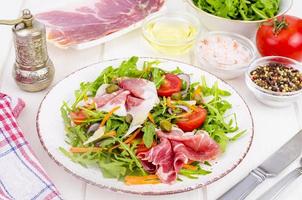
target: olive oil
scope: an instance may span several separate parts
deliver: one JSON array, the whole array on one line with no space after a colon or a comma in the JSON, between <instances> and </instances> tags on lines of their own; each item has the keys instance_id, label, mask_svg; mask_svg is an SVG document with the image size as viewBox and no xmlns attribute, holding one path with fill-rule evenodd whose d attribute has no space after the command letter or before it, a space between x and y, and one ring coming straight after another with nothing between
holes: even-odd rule
<instances>
[{"instance_id":1,"label":"olive oil","mask_svg":"<svg viewBox=\"0 0 302 200\"><path fill-rule=\"evenodd\" d=\"M187 52L193 45L196 37L198 33L198 28L188 21L180 18L159 18L161 19L153 20L146 24L145 31L145 37L147 40L154 48L163 53L172 54L182 54Z\"/></svg>"}]
</instances>

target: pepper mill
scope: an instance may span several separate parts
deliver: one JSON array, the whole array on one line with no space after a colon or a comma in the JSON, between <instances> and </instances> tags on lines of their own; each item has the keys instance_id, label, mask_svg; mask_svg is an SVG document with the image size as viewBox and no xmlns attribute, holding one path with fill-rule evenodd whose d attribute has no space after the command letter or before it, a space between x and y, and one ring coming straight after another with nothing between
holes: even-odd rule
<instances>
[{"instance_id":1,"label":"pepper mill","mask_svg":"<svg viewBox=\"0 0 302 200\"><path fill-rule=\"evenodd\" d=\"M14 41L16 56L13 72L13 76L18 86L22 89L26 91L33 92L40 91L48 87L51 83L53 79L54 75L54 67L52 61L49 59L47 50L46 41L46 30L44 25L40 22L36 21L29 10L25 9L22 13L22 17L18 19L14 20L0 20L0 24L7 25L14 25L12 29L14 37Z\"/></svg>"}]
</instances>

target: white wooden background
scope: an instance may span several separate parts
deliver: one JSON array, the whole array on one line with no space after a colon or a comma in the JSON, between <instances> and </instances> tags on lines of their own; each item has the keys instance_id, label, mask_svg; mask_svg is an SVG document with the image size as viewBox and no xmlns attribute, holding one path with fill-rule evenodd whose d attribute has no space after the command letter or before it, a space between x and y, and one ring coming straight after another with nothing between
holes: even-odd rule
<instances>
[{"instance_id":1,"label":"white wooden background","mask_svg":"<svg viewBox=\"0 0 302 200\"><path fill-rule=\"evenodd\" d=\"M12 36L10 27L4 26L0 26L0 91L24 99L27 105L24 111L19 118L19 123L27 139L32 146L39 159L53 181L63 195L64 199L71 200L91 200L102 199L111 200L116 199L120 200L125 199L137 200L141 199L170 200L200 199L209 200L213 200L226 191L277 149L298 131L302 126L302 102L295 103L286 108L271 108L264 105L257 101L247 89L245 85L242 77L228 82L236 88L242 95L247 102L252 112L255 123L255 137L251 149L247 156L239 166L227 176L205 188L181 194L165 196L145 196L145 197L133 195L117 193L95 187L77 179L56 165L48 156L44 151L38 139L35 124L35 120L38 107L47 90L36 93L27 93L22 91L17 87L12 78L12 68L14 61L14 50L12 47ZM165 56L153 51L141 36L140 30L136 30L119 38L96 47L80 51L74 50L64 50L48 45L49 54L55 65L56 69L55 83L73 71L93 63L108 59L135 55L140 56L166 57L191 63L194 63L190 54L177 57ZM0 19L10 19L18 17L22 8L29 8L34 14L42 10L54 8L72 2L72 0L63 0L59 1L45 0L1 0L0 11ZM302 200L302 177L293 183L278 199L295 200ZM298 166L298 159L295 162L276 178L266 181L255 190L247 199L251 200L255 199L288 172ZM302 18L302 1L294 0L294 5L289 14L298 16ZM168 9L174 9L183 10L186 8L181 0L168 0ZM0 173L4 173L1 168Z\"/></svg>"}]
</instances>

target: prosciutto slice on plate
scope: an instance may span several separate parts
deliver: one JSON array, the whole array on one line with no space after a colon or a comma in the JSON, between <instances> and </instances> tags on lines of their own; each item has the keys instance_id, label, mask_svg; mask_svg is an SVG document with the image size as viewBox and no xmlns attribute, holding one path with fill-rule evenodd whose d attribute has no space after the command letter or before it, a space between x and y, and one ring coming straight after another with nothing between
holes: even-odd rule
<instances>
[{"instance_id":1,"label":"prosciutto slice on plate","mask_svg":"<svg viewBox=\"0 0 302 200\"><path fill-rule=\"evenodd\" d=\"M104 84L99 88L97 92L96 97L94 100L95 103L97 108L99 108L99 110L107 112L111 111L112 109L118 106L120 107L116 112L115 110L115 114L121 116L126 116L127 114L126 108L125 106L127 98L127 97L130 93L129 91L121 89L117 91L110 94L107 94L105 91L106 87L108 87L108 84Z\"/></svg>"},{"instance_id":2,"label":"prosciutto slice on plate","mask_svg":"<svg viewBox=\"0 0 302 200\"><path fill-rule=\"evenodd\" d=\"M211 160L216 158L220 152L219 145L209 136L207 132L203 131L199 131L195 134L191 132L185 133L178 129L176 129L169 133L164 133L160 131L156 131L159 138L160 136L160 142L157 146L153 147L147 152L142 152L137 155L141 160L144 167L147 172L150 168L154 171L155 168L156 173L162 182L170 184L176 180L178 171L190 160L202 162L206 160Z\"/></svg>"},{"instance_id":3,"label":"prosciutto slice on plate","mask_svg":"<svg viewBox=\"0 0 302 200\"><path fill-rule=\"evenodd\" d=\"M124 136L125 137L127 136L141 125L148 118L148 113L152 110L155 105L159 103L159 97L158 99L156 88L153 82L144 79L132 78L122 78L119 82L119 90L110 94L106 94L106 89L109 85L104 83L98 90L94 99L94 101L98 110L107 112L111 111L115 107L119 106L119 109L113 113L120 116L125 116L130 113L133 118L128 131Z\"/></svg>"},{"instance_id":4,"label":"prosciutto slice on plate","mask_svg":"<svg viewBox=\"0 0 302 200\"><path fill-rule=\"evenodd\" d=\"M159 99L158 97L156 88L153 82L151 82L145 79L129 78L125 78L127 79L123 79L119 82L119 86L125 90L126 90L130 91L131 95L130 97L129 95L126 104L128 108L128 113L132 115L133 116L133 120L131 124L130 128L126 136L139 127L145 121L148 116L148 113L153 109L154 105L158 104L159 103Z\"/></svg>"},{"instance_id":5,"label":"prosciutto slice on plate","mask_svg":"<svg viewBox=\"0 0 302 200\"><path fill-rule=\"evenodd\" d=\"M130 26L140 21L150 14L157 11L162 7L164 0L92 0L88 1L84 1L82 4L75 6L71 6L72 8L50 11L39 14L35 17L47 26L48 34L48 39L52 41L57 45L62 46L68 46L99 39L105 36Z\"/></svg>"},{"instance_id":6,"label":"prosciutto slice on plate","mask_svg":"<svg viewBox=\"0 0 302 200\"><path fill-rule=\"evenodd\" d=\"M206 160L211 160L215 158L218 154L219 152L219 147L217 143L211 138L210 137L206 131L199 130L194 134L193 132L189 132L185 133L181 130L180 129L176 129L171 132L172 133L167 134L160 131L157 132L158 136L166 138L172 141L176 144L182 143L184 145L178 145L177 149L178 148L184 151L184 152L190 160L198 161L202 162ZM182 148L185 147L187 148Z\"/></svg>"}]
</instances>

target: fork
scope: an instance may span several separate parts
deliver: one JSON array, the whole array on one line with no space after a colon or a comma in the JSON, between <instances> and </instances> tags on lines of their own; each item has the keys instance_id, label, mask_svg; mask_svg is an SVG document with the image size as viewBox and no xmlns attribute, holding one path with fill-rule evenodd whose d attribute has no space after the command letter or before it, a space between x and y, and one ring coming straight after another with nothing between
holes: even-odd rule
<instances>
[{"instance_id":1,"label":"fork","mask_svg":"<svg viewBox=\"0 0 302 200\"><path fill-rule=\"evenodd\" d=\"M302 175L302 157L300 160L300 166L289 173L267 191L258 198L257 200L272 200L276 199L281 192L297 178L301 175Z\"/></svg>"}]
</instances>

